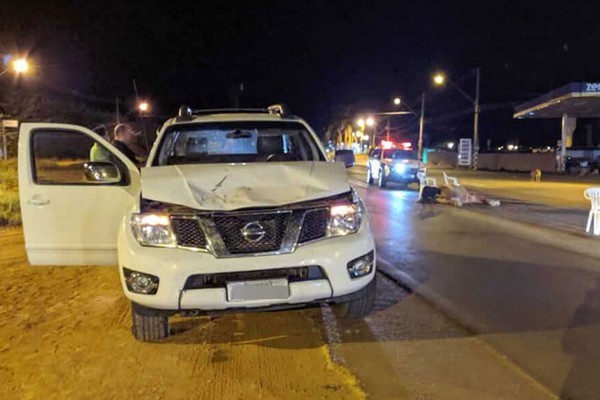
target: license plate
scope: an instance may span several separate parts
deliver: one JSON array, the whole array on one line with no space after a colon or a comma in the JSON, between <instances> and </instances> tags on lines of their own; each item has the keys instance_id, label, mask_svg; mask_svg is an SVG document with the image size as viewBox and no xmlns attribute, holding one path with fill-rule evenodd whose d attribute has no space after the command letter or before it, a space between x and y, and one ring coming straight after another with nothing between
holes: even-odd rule
<instances>
[{"instance_id":1,"label":"license plate","mask_svg":"<svg viewBox=\"0 0 600 400\"><path fill-rule=\"evenodd\" d=\"M289 291L288 280L285 278L280 278L276 279L229 282L227 284L227 293L228 301L260 300L287 299L289 296Z\"/></svg>"}]
</instances>

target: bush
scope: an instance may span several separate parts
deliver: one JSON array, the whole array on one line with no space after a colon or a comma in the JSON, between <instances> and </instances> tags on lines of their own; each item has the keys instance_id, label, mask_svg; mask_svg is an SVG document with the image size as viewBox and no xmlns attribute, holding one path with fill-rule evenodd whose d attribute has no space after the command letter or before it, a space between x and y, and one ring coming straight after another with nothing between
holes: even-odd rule
<instances>
[{"instance_id":1,"label":"bush","mask_svg":"<svg viewBox=\"0 0 600 400\"><path fill-rule=\"evenodd\" d=\"M17 164L16 159L12 159L5 161L0 159L0 226L15 225L19 225L21 221L18 187L17 172Z\"/></svg>"}]
</instances>

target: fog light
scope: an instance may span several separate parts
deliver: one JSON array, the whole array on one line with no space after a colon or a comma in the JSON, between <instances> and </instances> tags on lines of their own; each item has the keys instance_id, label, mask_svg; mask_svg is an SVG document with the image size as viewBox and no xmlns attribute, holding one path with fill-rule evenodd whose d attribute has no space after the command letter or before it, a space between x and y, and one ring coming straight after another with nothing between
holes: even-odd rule
<instances>
[{"instance_id":1,"label":"fog light","mask_svg":"<svg viewBox=\"0 0 600 400\"><path fill-rule=\"evenodd\" d=\"M348 270L349 274L352 279L358 278L366 275L370 273L373 269L374 256L374 252L372 251L365 255L350 261L347 265Z\"/></svg>"},{"instance_id":2,"label":"fog light","mask_svg":"<svg viewBox=\"0 0 600 400\"><path fill-rule=\"evenodd\" d=\"M130 270L126 268L123 268L125 279L126 285L129 291L140 294L154 294L157 292L159 284L159 277L152 275Z\"/></svg>"}]
</instances>

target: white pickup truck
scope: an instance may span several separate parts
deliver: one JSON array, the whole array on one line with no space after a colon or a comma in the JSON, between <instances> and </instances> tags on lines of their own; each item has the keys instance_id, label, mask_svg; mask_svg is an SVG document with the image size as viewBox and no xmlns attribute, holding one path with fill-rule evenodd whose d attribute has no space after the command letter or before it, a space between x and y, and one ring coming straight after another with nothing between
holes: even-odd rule
<instances>
[{"instance_id":1,"label":"white pickup truck","mask_svg":"<svg viewBox=\"0 0 600 400\"><path fill-rule=\"evenodd\" d=\"M141 170L107 141L88 129L73 125L42 123L23 123L20 128L19 157L19 183L26 248L30 265L118 265L124 294L132 301L132 333L138 340L157 341L169 335L168 317L175 314L192 315L215 310L273 309L297 306L318 302L338 303L346 317L362 317L371 311L375 295L375 246L364 204L349 185L343 164L329 160L312 129L301 119L283 114L283 107L254 110L215 110L194 113L182 106L178 116L168 120L159 131L145 166ZM110 156L106 161L90 161L91 146L101 146Z\"/></svg>"}]
</instances>

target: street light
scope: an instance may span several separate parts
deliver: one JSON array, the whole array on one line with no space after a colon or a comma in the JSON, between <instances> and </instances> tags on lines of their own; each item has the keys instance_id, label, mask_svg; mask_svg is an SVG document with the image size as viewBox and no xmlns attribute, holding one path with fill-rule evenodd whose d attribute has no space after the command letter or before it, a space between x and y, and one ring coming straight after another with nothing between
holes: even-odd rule
<instances>
[{"instance_id":1,"label":"street light","mask_svg":"<svg viewBox=\"0 0 600 400\"><path fill-rule=\"evenodd\" d=\"M394 105L400 105L401 103L401 98L399 97L395 97L393 101Z\"/></svg>"},{"instance_id":2,"label":"street light","mask_svg":"<svg viewBox=\"0 0 600 400\"><path fill-rule=\"evenodd\" d=\"M147 112L149 109L149 103L147 101L143 101L139 103L138 107L141 112Z\"/></svg>"},{"instance_id":3,"label":"street light","mask_svg":"<svg viewBox=\"0 0 600 400\"><path fill-rule=\"evenodd\" d=\"M19 74L27 72L29 68L29 64L27 60L24 58L20 58L16 60L15 60L12 65L15 72Z\"/></svg>"},{"instance_id":4,"label":"street light","mask_svg":"<svg viewBox=\"0 0 600 400\"><path fill-rule=\"evenodd\" d=\"M10 65L6 68L0 72L0 76L4 75L6 73L12 69L16 74L24 74L28 72L29 68L29 64L26 58L19 58L10 63Z\"/></svg>"},{"instance_id":5,"label":"street light","mask_svg":"<svg viewBox=\"0 0 600 400\"><path fill-rule=\"evenodd\" d=\"M437 73L433 78L435 84L439 86L444 84L447 81L474 105L474 118L473 141L473 157L472 161L474 170L477 170L478 166L479 144L478 124L480 109L479 99L480 97L480 68L476 68L476 93L474 99L451 80L445 78L444 74Z\"/></svg>"},{"instance_id":6,"label":"street light","mask_svg":"<svg viewBox=\"0 0 600 400\"><path fill-rule=\"evenodd\" d=\"M356 123L364 135L365 128L366 126L371 127L373 128L373 132L371 137L372 141L372 146L374 146L375 139L376 135L376 122L374 117L372 116L367 116L366 118L360 117L356 120Z\"/></svg>"},{"instance_id":7,"label":"street light","mask_svg":"<svg viewBox=\"0 0 600 400\"><path fill-rule=\"evenodd\" d=\"M443 85L445 82L445 76L441 73L437 73L433 78L434 83L437 85Z\"/></svg>"}]
</instances>

